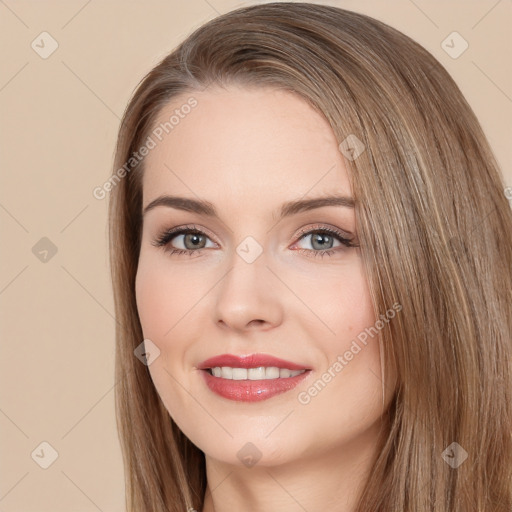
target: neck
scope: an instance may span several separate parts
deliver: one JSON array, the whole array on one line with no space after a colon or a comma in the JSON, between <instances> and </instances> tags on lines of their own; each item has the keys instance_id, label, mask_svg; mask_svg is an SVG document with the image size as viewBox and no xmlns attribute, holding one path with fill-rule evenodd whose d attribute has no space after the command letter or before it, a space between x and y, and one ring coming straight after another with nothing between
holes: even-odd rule
<instances>
[{"instance_id":1,"label":"neck","mask_svg":"<svg viewBox=\"0 0 512 512\"><path fill-rule=\"evenodd\" d=\"M341 443L324 453L310 452L306 449L300 450L301 454L289 462L262 466L257 464L251 467L229 464L206 456L207 488L202 512L226 512L234 510L244 510L252 512L266 512L270 510L278 510L282 512L295 512L302 509L311 512L323 512L328 509L338 512L354 512L361 492L373 466L379 444L379 431L381 424L378 422L357 438Z\"/></svg>"}]
</instances>

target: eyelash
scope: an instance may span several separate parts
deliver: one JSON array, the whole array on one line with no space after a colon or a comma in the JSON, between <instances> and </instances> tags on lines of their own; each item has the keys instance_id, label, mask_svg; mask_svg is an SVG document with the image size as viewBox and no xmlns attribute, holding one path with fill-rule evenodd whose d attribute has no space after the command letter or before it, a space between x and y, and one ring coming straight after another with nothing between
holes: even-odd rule
<instances>
[{"instance_id":1,"label":"eyelash","mask_svg":"<svg viewBox=\"0 0 512 512\"><path fill-rule=\"evenodd\" d=\"M174 237L184 234L194 234L203 235L209 238L207 234L193 225L174 228L172 228L163 232L152 244L157 247L166 247ZM304 229L299 232L297 236L297 242L307 235L318 234L322 234L326 233L336 238L345 246L349 248L358 247L358 245L353 243L353 239L347 238L342 232L332 228L322 227L318 227L311 229ZM339 251L339 247L334 249L319 250L305 249L301 248L297 249L301 254L304 253L308 256L318 257L330 256ZM199 253L205 248L192 250L188 249L167 249L167 252L172 255L192 255L192 253Z\"/></svg>"}]
</instances>

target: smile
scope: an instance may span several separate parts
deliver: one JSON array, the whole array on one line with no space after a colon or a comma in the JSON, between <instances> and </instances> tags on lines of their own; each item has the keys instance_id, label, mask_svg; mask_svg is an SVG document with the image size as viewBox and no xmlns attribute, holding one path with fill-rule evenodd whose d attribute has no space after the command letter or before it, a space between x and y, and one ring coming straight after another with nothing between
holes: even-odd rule
<instances>
[{"instance_id":1,"label":"smile","mask_svg":"<svg viewBox=\"0 0 512 512\"><path fill-rule=\"evenodd\" d=\"M288 378L297 376L305 372L307 370L292 370L284 368L272 367L243 368L223 367L214 367L208 370L211 375L218 378L237 380L269 380L281 378Z\"/></svg>"}]
</instances>

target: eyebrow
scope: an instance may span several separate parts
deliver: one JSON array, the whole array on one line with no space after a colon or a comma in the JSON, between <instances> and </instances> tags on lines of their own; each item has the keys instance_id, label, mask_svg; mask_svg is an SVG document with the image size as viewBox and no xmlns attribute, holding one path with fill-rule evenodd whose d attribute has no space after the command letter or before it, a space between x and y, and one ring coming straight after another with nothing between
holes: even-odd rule
<instances>
[{"instance_id":1,"label":"eyebrow","mask_svg":"<svg viewBox=\"0 0 512 512\"><path fill-rule=\"evenodd\" d=\"M143 210L143 215L157 207L163 206L205 215L211 217L219 217L216 209L210 201L174 196L162 195L150 202ZM330 196L306 199L301 199L287 202L282 205L279 219L306 211L328 206L339 206L349 208L354 208L355 202L353 198L346 196L330 195Z\"/></svg>"}]
</instances>

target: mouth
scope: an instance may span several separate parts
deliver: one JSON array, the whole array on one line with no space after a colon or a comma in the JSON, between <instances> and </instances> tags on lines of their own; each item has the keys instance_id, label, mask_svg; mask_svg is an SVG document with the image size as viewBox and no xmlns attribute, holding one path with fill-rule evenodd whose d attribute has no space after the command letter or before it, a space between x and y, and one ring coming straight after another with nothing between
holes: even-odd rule
<instances>
[{"instance_id":1,"label":"mouth","mask_svg":"<svg viewBox=\"0 0 512 512\"><path fill-rule=\"evenodd\" d=\"M238 356L226 354L208 359L197 366L208 388L214 393L219 396L232 401L254 402L268 399L291 390L295 387L312 373L312 369L302 365L264 354L256 354L245 356Z\"/></svg>"}]
</instances>

